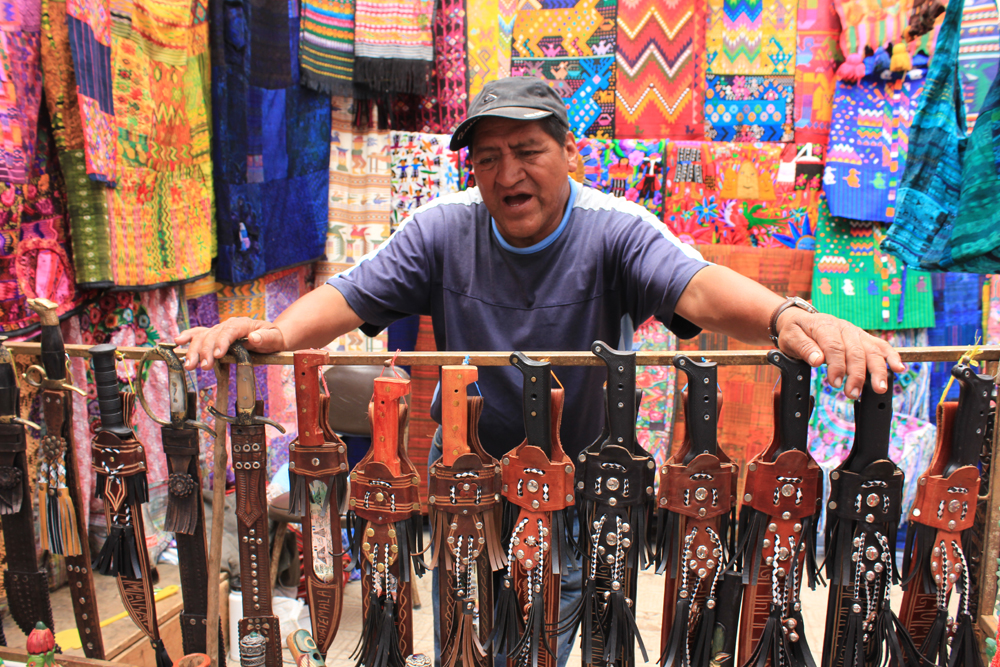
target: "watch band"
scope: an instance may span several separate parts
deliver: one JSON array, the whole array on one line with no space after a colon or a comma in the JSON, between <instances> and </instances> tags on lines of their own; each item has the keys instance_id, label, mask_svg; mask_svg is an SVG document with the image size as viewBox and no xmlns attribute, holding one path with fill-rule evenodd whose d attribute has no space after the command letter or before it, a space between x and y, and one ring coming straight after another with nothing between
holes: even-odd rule
<instances>
[{"instance_id":1,"label":"watch band","mask_svg":"<svg viewBox=\"0 0 1000 667\"><path fill-rule=\"evenodd\" d=\"M775 346L778 346L779 340L779 335L776 327L778 319L783 312L789 308L794 306L811 313L818 313L819 311L811 304L807 301L797 296L786 297L784 302L774 309L769 320L768 331L769 336Z\"/></svg>"}]
</instances>

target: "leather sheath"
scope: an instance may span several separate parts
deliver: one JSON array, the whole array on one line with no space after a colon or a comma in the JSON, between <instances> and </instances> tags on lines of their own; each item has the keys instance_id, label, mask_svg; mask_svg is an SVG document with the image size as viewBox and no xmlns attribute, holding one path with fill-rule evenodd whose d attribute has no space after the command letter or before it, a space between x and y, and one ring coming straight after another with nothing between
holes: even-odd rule
<instances>
[{"instance_id":1,"label":"leather sheath","mask_svg":"<svg viewBox=\"0 0 1000 667\"><path fill-rule=\"evenodd\" d=\"M272 610L270 567L269 529L266 501L266 484L268 480L267 449L263 425L232 425L230 429L236 485L236 505L243 612L244 617L239 622L239 637L241 641L252 632L256 632L266 640L265 667L280 667L282 663L279 622ZM257 413L262 412L262 402L257 400Z\"/></svg>"}]
</instances>

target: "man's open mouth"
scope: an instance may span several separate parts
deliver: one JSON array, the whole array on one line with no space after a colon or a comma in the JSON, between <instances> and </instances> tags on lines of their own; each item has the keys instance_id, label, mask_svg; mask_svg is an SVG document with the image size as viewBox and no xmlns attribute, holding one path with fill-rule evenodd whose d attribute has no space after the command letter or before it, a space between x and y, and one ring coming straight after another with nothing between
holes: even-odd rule
<instances>
[{"instance_id":1,"label":"man's open mouth","mask_svg":"<svg viewBox=\"0 0 1000 667\"><path fill-rule=\"evenodd\" d=\"M517 194L504 197L503 201L505 205L512 208L516 208L525 205L533 196L529 194Z\"/></svg>"}]
</instances>

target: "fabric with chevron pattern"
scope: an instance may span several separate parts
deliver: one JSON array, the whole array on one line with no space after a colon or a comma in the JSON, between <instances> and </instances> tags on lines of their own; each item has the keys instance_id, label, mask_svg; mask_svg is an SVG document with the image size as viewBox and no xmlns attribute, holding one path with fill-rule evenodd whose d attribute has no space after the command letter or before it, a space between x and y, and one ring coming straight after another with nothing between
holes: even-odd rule
<instances>
[{"instance_id":1,"label":"fabric with chevron pattern","mask_svg":"<svg viewBox=\"0 0 1000 667\"><path fill-rule=\"evenodd\" d=\"M518 12L514 29L511 70L512 76L525 76L545 79L566 102L570 128L577 137L614 138L616 69L615 62L616 36L616 0L543 0L539 4L532 0Z\"/></svg>"},{"instance_id":2,"label":"fabric with chevron pattern","mask_svg":"<svg viewBox=\"0 0 1000 667\"><path fill-rule=\"evenodd\" d=\"M794 105L795 139L797 143L821 142L827 143L829 135L837 64L842 58L839 52L840 23L832 0L799 0L797 28L797 48L795 70L795 100Z\"/></svg>"},{"instance_id":3,"label":"fabric with chevron pattern","mask_svg":"<svg viewBox=\"0 0 1000 667\"><path fill-rule=\"evenodd\" d=\"M794 78L790 76L737 76L708 74L706 78L705 105L705 138L717 141L763 142L791 142L794 137L793 126Z\"/></svg>"},{"instance_id":4,"label":"fabric with chevron pattern","mask_svg":"<svg viewBox=\"0 0 1000 667\"><path fill-rule=\"evenodd\" d=\"M704 133L702 120L704 85L705 21L703 3L693 0L619 0L617 22L615 137L620 138L639 138L700 139Z\"/></svg>"},{"instance_id":5,"label":"fabric with chevron pattern","mask_svg":"<svg viewBox=\"0 0 1000 667\"><path fill-rule=\"evenodd\" d=\"M42 88L40 65L40 0L1 0L0 5L0 95L0 181L21 184L27 183L33 164Z\"/></svg>"},{"instance_id":6,"label":"fabric with chevron pattern","mask_svg":"<svg viewBox=\"0 0 1000 667\"><path fill-rule=\"evenodd\" d=\"M514 25L519 9L528 0L497 0L499 47L498 58L498 78L505 78L510 76Z\"/></svg>"},{"instance_id":7,"label":"fabric with chevron pattern","mask_svg":"<svg viewBox=\"0 0 1000 667\"><path fill-rule=\"evenodd\" d=\"M707 43L708 72L718 75L750 74L755 75L793 75L795 69L797 4L795 0L709 0Z\"/></svg>"},{"instance_id":8,"label":"fabric with chevron pattern","mask_svg":"<svg viewBox=\"0 0 1000 667\"><path fill-rule=\"evenodd\" d=\"M499 0L477 0L468 4L466 17L467 23L468 99L473 100L486 83L499 78L500 43L499 8Z\"/></svg>"},{"instance_id":9,"label":"fabric with chevron pattern","mask_svg":"<svg viewBox=\"0 0 1000 667\"><path fill-rule=\"evenodd\" d=\"M865 221L892 222L895 215L896 192L905 168L910 129L923 90L927 59L921 55L914 59L914 69L907 74L895 73L887 79L873 70L876 57L866 59L871 73L855 85L837 81L834 102L833 122L824 178L824 186L832 215Z\"/></svg>"},{"instance_id":10,"label":"fabric with chevron pattern","mask_svg":"<svg viewBox=\"0 0 1000 667\"><path fill-rule=\"evenodd\" d=\"M208 73L208 40L207 5L189 0L140 0L118 7L112 18L111 48L117 148L116 187L112 190L110 238L112 277L117 286L139 288L194 279L209 272L215 251L212 175L206 77Z\"/></svg>"}]
</instances>

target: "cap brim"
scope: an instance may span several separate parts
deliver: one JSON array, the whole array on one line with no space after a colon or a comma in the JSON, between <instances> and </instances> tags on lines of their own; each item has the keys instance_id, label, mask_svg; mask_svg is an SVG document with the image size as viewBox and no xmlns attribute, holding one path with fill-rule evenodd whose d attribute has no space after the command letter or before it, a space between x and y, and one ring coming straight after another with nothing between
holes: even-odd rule
<instances>
[{"instance_id":1,"label":"cap brim","mask_svg":"<svg viewBox=\"0 0 1000 667\"><path fill-rule=\"evenodd\" d=\"M484 111L463 121L456 129L451 138L449 146L451 150L456 151L469 145L469 132L476 122L486 117L499 117L525 121L538 120L553 115L554 111L527 107L521 107L512 106L508 107L500 107Z\"/></svg>"}]
</instances>

